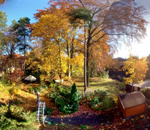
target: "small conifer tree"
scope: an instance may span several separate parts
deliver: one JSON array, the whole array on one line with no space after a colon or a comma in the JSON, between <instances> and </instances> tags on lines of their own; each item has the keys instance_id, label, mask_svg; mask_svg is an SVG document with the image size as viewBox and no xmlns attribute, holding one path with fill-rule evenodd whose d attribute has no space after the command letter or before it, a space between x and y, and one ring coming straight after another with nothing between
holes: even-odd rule
<instances>
[{"instance_id":1,"label":"small conifer tree","mask_svg":"<svg viewBox=\"0 0 150 130\"><path fill-rule=\"evenodd\" d=\"M79 106L79 97L77 91L76 85L75 82L72 86L71 93L71 101L73 106L73 110L72 111L74 112L78 110Z\"/></svg>"}]
</instances>

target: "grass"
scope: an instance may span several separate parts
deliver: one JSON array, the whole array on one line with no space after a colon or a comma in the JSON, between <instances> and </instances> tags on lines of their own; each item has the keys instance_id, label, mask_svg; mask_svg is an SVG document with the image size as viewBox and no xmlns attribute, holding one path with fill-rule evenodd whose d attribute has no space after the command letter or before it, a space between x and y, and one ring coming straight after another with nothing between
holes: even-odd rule
<instances>
[{"instance_id":1,"label":"grass","mask_svg":"<svg viewBox=\"0 0 150 130\"><path fill-rule=\"evenodd\" d=\"M10 91L13 87L14 86L10 86L6 85L4 86L0 81L0 103L4 104L8 104L9 101L11 101L17 105L24 108L24 110L31 110L35 108L36 106L36 95L31 94L26 91L25 92L25 87L27 86L22 85L14 87L17 88L18 88L16 92L15 91L13 95Z\"/></svg>"},{"instance_id":2,"label":"grass","mask_svg":"<svg viewBox=\"0 0 150 130\"><path fill-rule=\"evenodd\" d=\"M5 85L0 82L0 103L3 104L8 104L9 101L14 101L12 102L19 106L24 108L26 111L30 110L32 111L36 109L37 105L37 95L32 93L29 93L27 88L31 85L32 87L36 87L40 84L31 84L25 85L27 84L22 84L18 86L19 90L17 93L13 94L10 93L10 91L12 88L12 86ZM120 83L118 81L110 79L100 80L101 79L96 77L94 78L90 78L90 87L87 88L87 93L89 93L93 92L98 89L107 91L108 94L111 98L112 96L114 100L117 100L117 94L122 93L124 93L123 92L119 90ZM47 107L52 108L54 107L54 104L51 102L49 96L48 98L48 94L50 91L50 87L48 90L42 89L41 93L40 94L40 99L42 102L46 102ZM74 79L73 79L72 83L75 82L77 86L77 88L82 94L84 90L84 85L83 78L76 78ZM64 82L64 87L71 87L71 84L67 83L69 82Z\"/></svg>"},{"instance_id":3,"label":"grass","mask_svg":"<svg viewBox=\"0 0 150 130\"><path fill-rule=\"evenodd\" d=\"M93 92L95 91L93 90L101 89L99 90L107 91L107 92L109 96L113 97L121 93L125 93L122 91L121 92L119 88L121 85L121 83L115 80L108 78L110 79L101 79L97 77L93 78L90 78L90 87L87 87L87 91L88 93ZM78 79L73 79L73 82L75 82L77 86L77 89L82 92L84 91L84 87L83 87L84 85L83 78L76 78ZM70 85L63 84L63 85L68 87Z\"/></svg>"},{"instance_id":4,"label":"grass","mask_svg":"<svg viewBox=\"0 0 150 130\"><path fill-rule=\"evenodd\" d=\"M37 98L36 94L30 93L29 93L27 89L30 84L28 85L22 84L18 86L19 90L19 92L13 95L10 94L10 90L12 87L13 86L4 85L0 80L0 103L5 104L6 104L11 100L12 100L17 104L22 107L24 107L25 110L34 110L36 108L37 104ZM90 87L87 88L87 91L88 93L93 92L98 89L102 90L106 90L107 91L109 96L114 97L119 93L121 93L121 91L119 89L120 83L117 81L110 79L100 80L100 78L96 77L94 78L90 78ZM42 101L46 102L49 107L52 107L52 105L49 98L44 95L47 95L49 93L50 89L48 91L43 89L44 91L40 93L40 97L41 101ZM84 88L83 86L84 86L83 78L74 78L72 83L75 82L79 91L83 92ZM66 87L68 87L72 85L67 82L66 81L63 85ZM40 84L32 84L32 86L37 86Z\"/></svg>"}]
</instances>

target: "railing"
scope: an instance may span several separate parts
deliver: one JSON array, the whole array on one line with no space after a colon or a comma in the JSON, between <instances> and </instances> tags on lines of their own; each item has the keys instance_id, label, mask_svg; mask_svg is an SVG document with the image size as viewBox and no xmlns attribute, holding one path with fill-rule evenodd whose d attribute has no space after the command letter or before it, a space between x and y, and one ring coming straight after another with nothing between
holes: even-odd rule
<instances>
[{"instance_id":1,"label":"railing","mask_svg":"<svg viewBox=\"0 0 150 130\"><path fill-rule=\"evenodd\" d=\"M38 112L37 116L39 124L41 122L43 122L44 125L45 119L44 114L45 106L45 102L39 102L38 105Z\"/></svg>"}]
</instances>

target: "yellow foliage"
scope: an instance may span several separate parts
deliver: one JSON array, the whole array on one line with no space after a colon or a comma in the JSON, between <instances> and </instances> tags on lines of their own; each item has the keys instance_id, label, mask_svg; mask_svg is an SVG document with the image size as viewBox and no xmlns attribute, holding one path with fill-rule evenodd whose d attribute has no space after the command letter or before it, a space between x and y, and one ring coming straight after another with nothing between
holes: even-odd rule
<instances>
[{"instance_id":1,"label":"yellow foliage","mask_svg":"<svg viewBox=\"0 0 150 130\"><path fill-rule=\"evenodd\" d=\"M68 19L65 18L65 15L63 15L62 11L58 9L57 11L52 13L53 14L45 14L43 15L39 18L37 23L36 24L32 24L32 37L41 37L45 39L49 39L54 38L57 36L58 36L65 31L68 32L68 30L66 29L68 29L66 25L68 24Z\"/></svg>"},{"instance_id":2,"label":"yellow foliage","mask_svg":"<svg viewBox=\"0 0 150 130\"><path fill-rule=\"evenodd\" d=\"M19 94L21 91L18 87L14 87L10 89L9 92L11 95Z\"/></svg>"},{"instance_id":3,"label":"yellow foliage","mask_svg":"<svg viewBox=\"0 0 150 130\"><path fill-rule=\"evenodd\" d=\"M130 56L128 60L127 61L126 60L122 69L124 70L122 71L126 71L126 75L129 75L129 77L125 78L124 76L124 79L126 84L130 83L133 84L134 82L138 83L142 81L145 77L146 73L148 69L148 67L147 63L146 58L138 58L134 56Z\"/></svg>"},{"instance_id":4,"label":"yellow foliage","mask_svg":"<svg viewBox=\"0 0 150 130\"><path fill-rule=\"evenodd\" d=\"M60 52L62 53L59 55L58 51L56 50L58 50L58 46L54 44L49 44L47 48L41 48L44 50L39 49L35 50L32 51L29 56L27 60L26 58L26 64L29 65L28 69L31 69L35 71L35 72L38 71L42 72L42 75L40 76L41 80L49 79L52 78L61 71L61 73L65 73L67 69L67 63L66 59L64 55L64 52ZM61 55L61 57L59 56ZM45 53L42 53L43 52Z\"/></svg>"},{"instance_id":5,"label":"yellow foliage","mask_svg":"<svg viewBox=\"0 0 150 130\"><path fill-rule=\"evenodd\" d=\"M84 58L84 55L81 53L79 54L75 57L71 59L71 64L73 68L71 69L73 69L73 73L76 75L80 75L83 74Z\"/></svg>"},{"instance_id":6,"label":"yellow foliage","mask_svg":"<svg viewBox=\"0 0 150 130\"><path fill-rule=\"evenodd\" d=\"M70 78L71 72L72 71L78 73L82 73L83 71L83 54L79 54L82 53L83 44L82 43L77 41L75 37L75 29L70 25L69 21L69 17L64 12L65 8L61 9L52 7L51 9L40 10L39 13L35 14L36 18L37 18L37 22L34 24L29 25L29 26L32 31L31 37L34 39L35 47L33 51L28 55L28 59L26 59L26 64L29 66L28 69L31 69L36 72L38 71L42 73L41 74L40 76L41 80L49 80L55 77L56 76L58 76L62 78L62 75L67 74Z\"/></svg>"}]
</instances>

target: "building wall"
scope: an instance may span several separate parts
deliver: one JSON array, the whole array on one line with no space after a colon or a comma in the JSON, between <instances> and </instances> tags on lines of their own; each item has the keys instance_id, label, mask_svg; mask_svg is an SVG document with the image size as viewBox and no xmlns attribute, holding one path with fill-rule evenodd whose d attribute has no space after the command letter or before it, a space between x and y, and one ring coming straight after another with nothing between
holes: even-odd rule
<instances>
[{"instance_id":1,"label":"building wall","mask_svg":"<svg viewBox=\"0 0 150 130\"><path fill-rule=\"evenodd\" d=\"M146 110L146 104L142 104L131 108L128 108L124 110L123 114L125 118L128 117L137 115L145 112Z\"/></svg>"},{"instance_id":2,"label":"building wall","mask_svg":"<svg viewBox=\"0 0 150 130\"><path fill-rule=\"evenodd\" d=\"M118 97L118 107L122 114L124 113L124 109L121 103L119 96Z\"/></svg>"}]
</instances>

